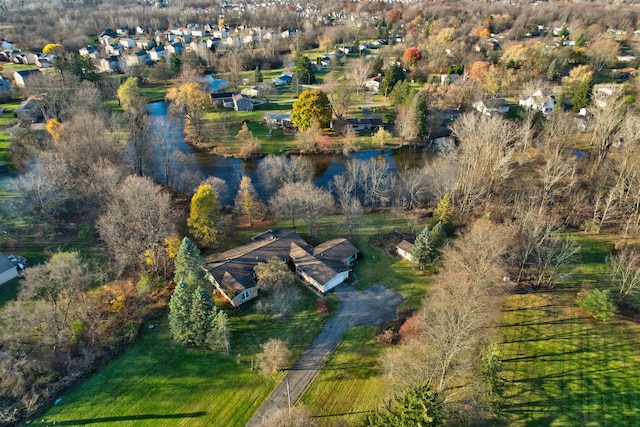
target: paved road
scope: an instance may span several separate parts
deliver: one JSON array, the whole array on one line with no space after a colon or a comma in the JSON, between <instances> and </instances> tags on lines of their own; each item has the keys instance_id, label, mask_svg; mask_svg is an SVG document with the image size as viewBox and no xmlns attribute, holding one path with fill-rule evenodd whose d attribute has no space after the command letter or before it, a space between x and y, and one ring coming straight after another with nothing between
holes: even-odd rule
<instances>
[{"instance_id":1,"label":"paved road","mask_svg":"<svg viewBox=\"0 0 640 427\"><path fill-rule=\"evenodd\" d=\"M336 297L340 299L340 306L337 313L326 325L307 350L287 373L283 379L274 389L268 398L249 421L246 427L256 427L282 409L288 408L290 396L292 406L300 398L327 358L339 343L344 332L355 326L368 325L379 326L394 318L396 309L403 299L401 295L379 283L364 291L360 292L348 284L343 284L337 287L333 292Z\"/></svg>"}]
</instances>

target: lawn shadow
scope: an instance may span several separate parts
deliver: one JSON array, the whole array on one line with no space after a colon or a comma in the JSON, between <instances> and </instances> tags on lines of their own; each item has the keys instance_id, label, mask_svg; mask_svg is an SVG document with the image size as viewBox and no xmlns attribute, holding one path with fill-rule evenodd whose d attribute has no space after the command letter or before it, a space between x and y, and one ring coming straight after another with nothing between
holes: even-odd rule
<instances>
[{"instance_id":1,"label":"lawn shadow","mask_svg":"<svg viewBox=\"0 0 640 427\"><path fill-rule=\"evenodd\" d=\"M103 417L87 419L60 421L55 422L55 425L63 426L80 425L114 422L114 423L128 421L162 419L171 419L194 418L205 416L208 413L200 411L202 412L197 412L177 414L147 414L123 416ZM43 420L40 424L50 424ZM37 422L31 425L39 425Z\"/></svg>"}]
</instances>

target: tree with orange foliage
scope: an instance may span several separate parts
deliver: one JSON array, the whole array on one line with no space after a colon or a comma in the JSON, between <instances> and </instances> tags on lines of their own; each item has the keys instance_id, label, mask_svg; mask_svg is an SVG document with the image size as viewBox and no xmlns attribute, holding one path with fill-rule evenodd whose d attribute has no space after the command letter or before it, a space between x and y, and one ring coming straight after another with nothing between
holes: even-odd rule
<instances>
[{"instance_id":1,"label":"tree with orange foliage","mask_svg":"<svg viewBox=\"0 0 640 427\"><path fill-rule=\"evenodd\" d=\"M403 55L403 59L406 65L413 66L419 61L422 59L422 54L420 50L418 48L414 47L408 47L410 48L406 49Z\"/></svg>"},{"instance_id":2,"label":"tree with orange foliage","mask_svg":"<svg viewBox=\"0 0 640 427\"><path fill-rule=\"evenodd\" d=\"M483 83L489 71L490 63L486 61L477 61L472 64L471 70L469 72L469 78L479 83Z\"/></svg>"}]
</instances>

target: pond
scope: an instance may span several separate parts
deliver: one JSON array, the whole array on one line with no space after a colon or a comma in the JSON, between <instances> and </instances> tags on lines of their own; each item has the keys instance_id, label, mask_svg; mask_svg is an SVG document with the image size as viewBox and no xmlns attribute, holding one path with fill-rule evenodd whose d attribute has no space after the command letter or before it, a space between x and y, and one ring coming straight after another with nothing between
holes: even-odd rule
<instances>
[{"instance_id":1,"label":"pond","mask_svg":"<svg viewBox=\"0 0 640 427\"><path fill-rule=\"evenodd\" d=\"M231 204L238 189L240 180L243 175L250 177L259 194L264 194L264 190L260 185L257 173L258 166L263 159L244 160L219 156L194 150L184 139L182 120L168 114L168 104L163 102L149 104L148 109L154 123L170 122L170 130L168 135L176 149L182 152L193 154L200 172L206 177L214 176L223 179L229 187L229 193L222 203ZM333 178L343 172L347 161L351 159L367 160L373 158L384 158L388 163L391 171L395 171L403 165L411 167L419 167L424 165L437 155L434 151L426 149L419 149L406 147L401 149L369 150L354 152L346 156L337 154L329 155L305 155L313 162L315 169L315 177L314 181L317 185L326 187Z\"/></svg>"}]
</instances>

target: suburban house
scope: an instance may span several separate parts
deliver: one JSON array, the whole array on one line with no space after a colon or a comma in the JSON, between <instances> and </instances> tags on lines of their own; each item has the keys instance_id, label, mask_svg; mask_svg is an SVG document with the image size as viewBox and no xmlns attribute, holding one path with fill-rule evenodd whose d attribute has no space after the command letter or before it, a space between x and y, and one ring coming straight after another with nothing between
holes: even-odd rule
<instances>
[{"instance_id":1,"label":"suburban house","mask_svg":"<svg viewBox=\"0 0 640 427\"><path fill-rule=\"evenodd\" d=\"M532 110L541 111L544 115L552 112L555 106L555 96L546 91L538 90L534 91L531 95L524 97L519 100L519 105Z\"/></svg>"},{"instance_id":2,"label":"suburban house","mask_svg":"<svg viewBox=\"0 0 640 427\"><path fill-rule=\"evenodd\" d=\"M126 64L129 66L147 65L152 62L147 52L143 50L140 50L125 56L126 60Z\"/></svg>"},{"instance_id":3,"label":"suburban house","mask_svg":"<svg viewBox=\"0 0 640 427\"><path fill-rule=\"evenodd\" d=\"M293 264L297 277L324 294L347 279L351 270L351 265L357 258L359 251L350 242L343 238L333 239L314 248L295 232L286 228L273 231L270 230L252 238L251 242L225 252L207 257L206 261L208 272L207 277L226 299L235 307L258 296L258 287L253 267L274 257Z\"/></svg>"},{"instance_id":4,"label":"suburban house","mask_svg":"<svg viewBox=\"0 0 640 427\"><path fill-rule=\"evenodd\" d=\"M241 94L228 92L221 92L219 93L212 93L211 95L214 105L219 104L226 108L232 108L236 111L253 111L253 103L251 99Z\"/></svg>"},{"instance_id":5,"label":"suburban house","mask_svg":"<svg viewBox=\"0 0 640 427\"><path fill-rule=\"evenodd\" d=\"M19 276L17 265L11 261L2 253L0 253L0 286Z\"/></svg>"},{"instance_id":6,"label":"suburban house","mask_svg":"<svg viewBox=\"0 0 640 427\"><path fill-rule=\"evenodd\" d=\"M440 77L440 83L443 84L450 84L455 82L461 79L461 76L458 74L442 74Z\"/></svg>"},{"instance_id":7,"label":"suburban house","mask_svg":"<svg viewBox=\"0 0 640 427\"><path fill-rule=\"evenodd\" d=\"M96 61L94 60L95 66L96 64L97 69L103 72L119 72L121 67L120 66L120 56L111 56L107 58L102 58Z\"/></svg>"},{"instance_id":8,"label":"suburban house","mask_svg":"<svg viewBox=\"0 0 640 427\"><path fill-rule=\"evenodd\" d=\"M149 56L152 61L158 61L165 57L167 53L167 52L164 46L158 46L153 48L148 51Z\"/></svg>"},{"instance_id":9,"label":"suburban house","mask_svg":"<svg viewBox=\"0 0 640 427\"><path fill-rule=\"evenodd\" d=\"M473 108L485 115L491 116L495 114L506 114L509 110L509 106L507 102L504 98L490 98L477 101L472 104Z\"/></svg>"},{"instance_id":10,"label":"suburban house","mask_svg":"<svg viewBox=\"0 0 640 427\"><path fill-rule=\"evenodd\" d=\"M286 123L290 123L291 117L291 112L285 113L267 112L263 117L263 123L271 122L277 126L280 127L284 126Z\"/></svg>"},{"instance_id":11,"label":"suburban house","mask_svg":"<svg viewBox=\"0 0 640 427\"><path fill-rule=\"evenodd\" d=\"M21 70L23 71L18 71L14 72L14 80L16 85L21 87L25 87L27 80L32 77L36 75L40 75L40 71L38 70Z\"/></svg>"},{"instance_id":12,"label":"suburban house","mask_svg":"<svg viewBox=\"0 0 640 427\"><path fill-rule=\"evenodd\" d=\"M95 59L99 58L100 54L100 49L98 46L92 45L86 45L88 46L82 48L79 50L79 54L83 56L90 56L90 57Z\"/></svg>"},{"instance_id":13,"label":"suburban house","mask_svg":"<svg viewBox=\"0 0 640 427\"><path fill-rule=\"evenodd\" d=\"M22 121L34 123L43 117L41 108L37 100L32 96L31 96L20 104L15 110L16 117Z\"/></svg>"},{"instance_id":14,"label":"suburban house","mask_svg":"<svg viewBox=\"0 0 640 427\"><path fill-rule=\"evenodd\" d=\"M246 97L245 95L239 94L234 94L232 97L234 109L236 111L253 111L253 103L250 98Z\"/></svg>"},{"instance_id":15,"label":"suburban house","mask_svg":"<svg viewBox=\"0 0 640 427\"><path fill-rule=\"evenodd\" d=\"M382 118L378 117L369 117L367 118L349 118L345 119L345 123L351 127L355 132L362 131L374 131L383 126ZM331 125L333 129L334 123L332 120Z\"/></svg>"},{"instance_id":16,"label":"suburban house","mask_svg":"<svg viewBox=\"0 0 640 427\"><path fill-rule=\"evenodd\" d=\"M379 92L380 86L380 84L383 78L380 74L378 76L371 78L367 79L365 83L365 88L374 92Z\"/></svg>"},{"instance_id":17,"label":"suburban house","mask_svg":"<svg viewBox=\"0 0 640 427\"><path fill-rule=\"evenodd\" d=\"M11 81L8 79L2 76L0 76L0 92L5 91L9 91L11 88Z\"/></svg>"},{"instance_id":18,"label":"suburban house","mask_svg":"<svg viewBox=\"0 0 640 427\"><path fill-rule=\"evenodd\" d=\"M176 42L167 46L167 52L170 54L177 55L181 55L184 53L185 49L184 44L180 42Z\"/></svg>"},{"instance_id":19,"label":"suburban house","mask_svg":"<svg viewBox=\"0 0 640 427\"><path fill-rule=\"evenodd\" d=\"M602 109L606 107L610 101L619 90L619 86L613 85L608 85L598 85L594 87L592 97L592 101L595 106Z\"/></svg>"},{"instance_id":20,"label":"suburban house","mask_svg":"<svg viewBox=\"0 0 640 427\"><path fill-rule=\"evenodd\" d=\"M398 255L403 258L409 261L413 262L413 257L412 252L414 245L414 243L406 239L404 239L396 245L396 250Z\"/></svg>"},{"instance_id":21,"label":"suburban house","mask_svg":"<svg viewBox=\"0 0 640 427\"><path fill-rule=\"evenodd\" d=\"M278 77L273 79L273 84L276 86L291 84L293 77L294 73L289 71L285 71Z\"/></svg>"}]
</instances>

